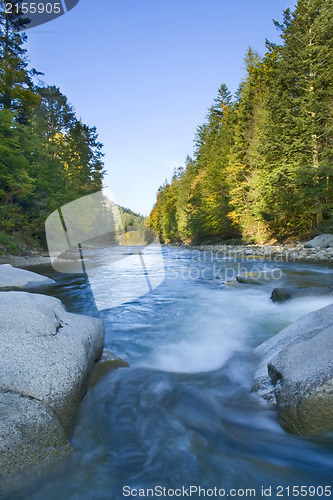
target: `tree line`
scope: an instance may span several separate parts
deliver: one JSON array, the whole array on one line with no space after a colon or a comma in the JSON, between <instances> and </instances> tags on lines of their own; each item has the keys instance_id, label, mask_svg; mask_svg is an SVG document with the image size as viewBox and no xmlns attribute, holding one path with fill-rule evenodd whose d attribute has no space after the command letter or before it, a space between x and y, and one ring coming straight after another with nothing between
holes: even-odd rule
<instances>
[{"instance_id":1,"label":"tree line","mask_svg":"<svg viewBox=\"0 0 333 500\"><path fill-rule=\"evenodd\" d=\"M246 76L233 97L225 84L221 85L204 124L197 128L193 158L187 157L184 168L177 168L170 182L166 181L158 190L156 203L149 217L149 223L160 235L165 242L175 241L192 242L241 238L245 241L252 242L307 238L322 231L333 231L333 165L332 161L333 143L333 39L332 35L333 17L333 0L299 0L293 12L288 9L283 12L283 23L274 22L281 35L281 42L277 45L266 40L266 52L262 58L250 48L245 56Z\"/></svg>"},{"instance_id":2,"label":"tree line","mask_svg":"<svg viewBox=\"0 0 333 500\"><path fill-rule=\"evenodd\" d=\"M102 145L98 140L98 135L95 127L90 127L77 118L73 108L57 86L44 84L40 82L41 73L29 68L24 42L28 39L24 31L17 31L25 26L24 16L12 8L13 14L5 13L5 3L15 3L0 1L0 246L5 248L11 245L13 250L18 241L24 241L28 244L35 243L45 244L44 222L48 215L62 205L85 195L101 190L104 173Z\"/></svg>"}]
</instances>

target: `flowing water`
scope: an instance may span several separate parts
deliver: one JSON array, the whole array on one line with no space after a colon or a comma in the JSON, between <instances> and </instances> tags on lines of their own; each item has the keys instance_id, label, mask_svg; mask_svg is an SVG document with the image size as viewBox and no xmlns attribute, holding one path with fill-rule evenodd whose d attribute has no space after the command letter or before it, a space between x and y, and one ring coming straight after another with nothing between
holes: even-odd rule
<instances>
[{"instance_id":1,"label":"flowing water","mask_svg":"<svg viewBox=\"0 0 333 500\"><path fill-rule=\"evenodd\" d=\"M271 498L288 497L293 486L304 486L308 497L330 496L319 488L332 485L333 469L333 434L311 438L289 435L278 424L276 412L251 392L253 374L257 360L253 352L255 347L304 314L333 302L333 297L309 297L276 304L269 299L274 286L332 286L333 268L326 265L240 259L191 250L163 248L166 278L160 286L148 294L114 308L98 312L86 276L59 274L46 267L33 269L57 279L57 285L49 292L61 299L69 311L101 317L106 327L106 348L130 363L130 368L120 368L107 374L84 399L71 440L77 453L50 476L31 485L13 497L35 500L54 499L118 499L152 495L154 487L165 487L170 496L201 498L204 492L194 488L205 488L206 496L263 497L262 489L272 488ZM235 275L255 268L276 278L263 285L236 284ZM153 493L163 497L163 490L157 488Z\"/></svg>"}]
</instances>

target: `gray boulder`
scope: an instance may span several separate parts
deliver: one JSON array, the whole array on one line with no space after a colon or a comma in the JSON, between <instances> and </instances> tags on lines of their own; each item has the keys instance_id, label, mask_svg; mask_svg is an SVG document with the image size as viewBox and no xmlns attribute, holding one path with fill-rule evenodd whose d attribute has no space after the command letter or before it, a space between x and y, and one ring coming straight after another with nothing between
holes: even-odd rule
<instances>
[{"instance_id":1,"label":"gray boulder","mask_svg":"<svg viewBox=\"0 0 333 500\"><path fill-rule=\"evenodd\" d=\"M293 433L310 435L333 431L333 305L330 305L304 316L258 347L255 352L261 361L255 376L254 389L265 399L272 403L277 405L280 423L284 429Z\"/></svg>"},{"instance_id":2,"label":"gray boulder","mask_svg":"<svg viewBox=\"0 0 333 500\"><path fill-rule=\"evenodd\" d=\"M41 285L50 285L54 284L54 280L30 271L13 267L11 264L0 264L0 289L13 288L23 288Z\"/></svg>"},{"instance_id":3,"label":"gray boulder","mask_svg":"<svg viewBox=\"0 0 333 500\"><path fill-rule=\"evenodd\" d=\"M282 287L274 288L270 297L273 302L284 302L290 299L295 298L310 296L324 296L333 295L333 289L329 288L310 287L304 288Z\"/></svg>"},{"instance_id":4,"label":"gray boulder","mask_svg":"<svg viewBox=\"0 0 333 500\"><path fill-rule=\"evenodd\" d=\"M0 474L21 470L29 466L53 457L70 449L68 439L71 433L79 404L86 391L96 360L101 357L104 343L104 328L102 322L98 319L71 314L66 312L60 300L53 297L23 292L0 292Z\"/></svg>"},{"instance_id":5,"label":"gray boulder","mask_svg":"<svg viewBox=\"0 0 333 500\"><path fill-rule=\"evenodd\" d=\"M333 234L322 234L305 243L304 247L307 248L324 248L333 247Z\"/></svg>"},{"instance_id":6,"label":"gray boulder","mask_svg":"<svg viewBox=\"0 0 333 500\"><path fill-rule=\"evenodd\" d=\"M275 386L275 393L280 423L286 431L298 434L312 435L333 431L333 325L307 341L293 343L286 348L269 363L268 370L272 382Z\"/></svg>"},{"instance_id":7,"label":"gray boulder","mask_svg":"<svg viewBox=\"0 0 333 500\"><path fill-rule=\"evenodd\" d=\"M55 416L53 410L40 401L9 391L0 393L0 492L8 486L12 486L10 478L14 475L17 482L17 473L39 464L53 463L59 459L63 459L73 451L63 427Z\"/></svg>"}]
</instances>

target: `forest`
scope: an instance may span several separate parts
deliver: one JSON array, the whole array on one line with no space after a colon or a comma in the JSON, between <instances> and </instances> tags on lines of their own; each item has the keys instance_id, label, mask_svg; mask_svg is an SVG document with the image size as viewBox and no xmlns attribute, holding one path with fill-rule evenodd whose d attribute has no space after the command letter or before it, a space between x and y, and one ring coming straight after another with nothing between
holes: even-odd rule
<instances>
[{"instance_id":1,"label":"forest","mask_svg":"<svg viewBox=\"0 0 333 500\"><path fill-rule=\"evenodd\" d=\"M333 168L332 159L333 137L333 17L333 0L299 0L293 12L289 9L283 11L283 22L273 21L281 37L279 45L266 40L266 53L262 57L250 48L245 56L246 76L239 86L235 96L231 95L226 85L222 84L203 124L197 128L193 158L188 155L184 167L176 169L170 182L166 181L158 190L156 203L149 217L149 224L157 231L164 242L198 243L212 241L240 241L254 243L301 240L323 232L333 232Z\"/></svg>"},{"instance_id":2,"label":"forest","mask_svg":"<svg viewBox=\"0 0 333 500\"><path fill-rule=\"evenodd\" d=\"M193 157L187 156L184 167L176 169L172 178L159 188L155 205L147 223L156 230L164 242L242 241L259 243L303 239L324 232L333 232L333 92L332 88L333 72L332 0L299 0L294 11L284 10L282 23L274 22L281 35L281 42L277 45L266 40L266 53L262 57L250 48L245 57L246 75L233 97L225 84L221 85L204 123L197 128ZM56 85L45 85L42 80L43 75L35 69L30 69L24 44L27 38L22 28L25 21L21 14L6 14L2 0L0 10L0 251L17 251L23 246L45 246L44 222L47 216L61 205L102 188L104 172L102 144L98 140L97 128L86 125L78 119L72 106ZM125 224L129 215L122 211Z\"/></svg>"},{"instance_id":3,"label":"forest","mask_svg":"<svg viewBox=\"0 0 333 500\"><path fill-rule=\"evenodd\" d=\"M26 26L22 14L6 14L3 1L0 6L0 198L0 251L16 252L25 247L43 248L45 241L44 222L48 215L62 205L85 195L101 190L104 172L102 145L98 140L97 128L88 126L78 119L72 106L56 85L44 85L41 79L43 74L34 69L29 69L27 55L23 45L27 38L26 33L17 30Z\"/></svg>"}]
</instances>

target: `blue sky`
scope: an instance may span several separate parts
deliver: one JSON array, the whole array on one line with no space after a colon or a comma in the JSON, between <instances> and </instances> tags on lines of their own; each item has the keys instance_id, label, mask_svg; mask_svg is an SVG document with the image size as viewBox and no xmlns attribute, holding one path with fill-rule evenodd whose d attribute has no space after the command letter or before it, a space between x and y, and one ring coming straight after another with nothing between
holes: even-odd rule
<instances>
[{"instance_id":1,"label":"blue sky","mask_svg":"<svg viewBox=\"0 0 333 500\"><path fill-rule=\"evenodd\" d=\"M157 190L166 178L170 179L174 168L183 164L187 154L192 155L196 127L203 122L221 83L226 83L233 94L244 75L244 55L250 45L262 55L265 51L265 38L278 42L279 37L271 19L281 20L283 10L294 5L294 0L92 0L80 0L78 6L65 15L47 24L27 31L28 39L27 48L31 66L45 73L44 82L58 86L67 97L84 123L97 127L100 141L104 144L106 175L105 184L113 189L117 203L147 215L154 204Z\"/></svg>"}]
</instances>

